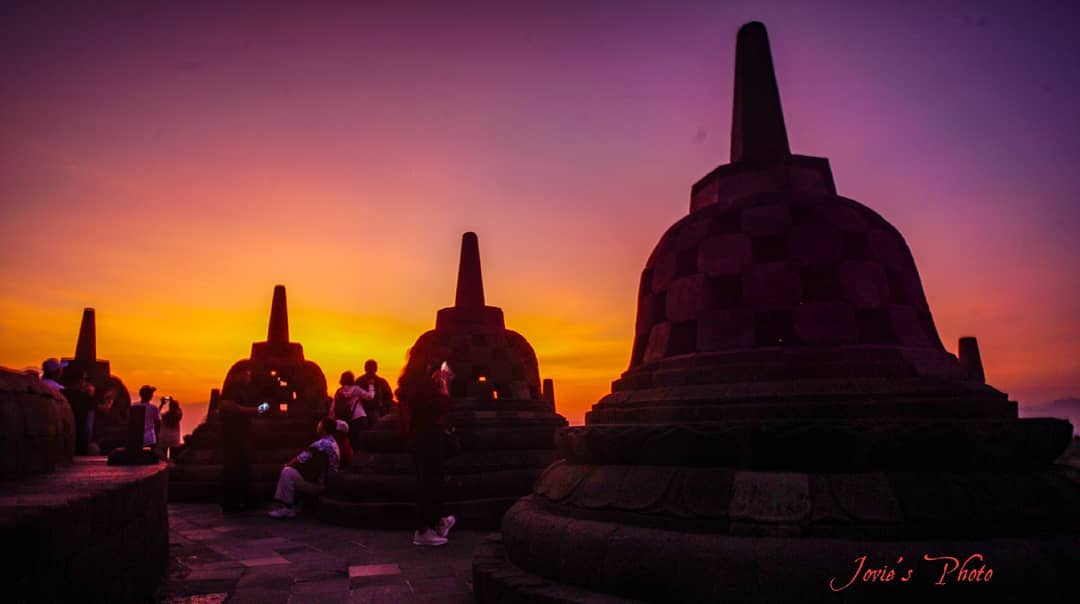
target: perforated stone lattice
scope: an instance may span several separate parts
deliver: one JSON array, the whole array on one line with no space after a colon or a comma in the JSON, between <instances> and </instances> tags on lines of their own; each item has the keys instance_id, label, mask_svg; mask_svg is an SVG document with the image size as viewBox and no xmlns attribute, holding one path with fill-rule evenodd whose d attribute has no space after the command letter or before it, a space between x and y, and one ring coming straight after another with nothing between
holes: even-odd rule
<instances>
[{"instance_id":1,"label":"perforated stone lattice","mask_svg":"<svg viewBox=\"0 0 1080 604\"><path fill-rule=\"evenodd\" d=\"M875 211L847 198L787 192L752 195L730 206L707 206L686 216L665 233L642 273L636 330L631 367L678 355L746 348L868 344L943 349L926 300L913 257L899 232Z\"/></svg>"}]
</instances>

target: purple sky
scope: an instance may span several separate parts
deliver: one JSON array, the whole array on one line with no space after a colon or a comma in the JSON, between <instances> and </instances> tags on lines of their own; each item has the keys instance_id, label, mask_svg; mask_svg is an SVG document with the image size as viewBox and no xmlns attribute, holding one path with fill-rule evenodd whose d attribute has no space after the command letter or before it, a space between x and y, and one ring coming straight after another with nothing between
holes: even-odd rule
<instances>
[{"instance_id":1,"label":"purple sky","mask_svg":"<svg viewBox=\"0 0 1080 604\"><path fill-rule=\"evenodd\" d=\"M118 317L99 349L128 381L177 379L193 392L206 392L263 328L234 327L238 316L262 325L270 288L279 281L290 286L290 305L316 329L293 331L331 376L374 349L393 374L405 349L452 297L456 243L465 229L479 232L489 301L505 308L508 324L534 342L544 376L553 376L572 419L598 399L628 363L638 272L664 229L687 212L690 184L728 158L734 37L742 22L761 19L768 27L793 152L829 157L840 193L873 207L902 231L913 251L943 340L951 351L958 335L979 335L989 382L1030 404L1080 393L1080 203L1078 8L1065 2L396 2L375 9L348 3L220 3L156 2L5 5L0 20L0 337L0 365L30 365L49 355L67 354L81 306L96 305L102 321ZM171 304L148 308L147 288L168 293ZM230 347L206 352L219 339Z\"/></svg>"}]
</instances>

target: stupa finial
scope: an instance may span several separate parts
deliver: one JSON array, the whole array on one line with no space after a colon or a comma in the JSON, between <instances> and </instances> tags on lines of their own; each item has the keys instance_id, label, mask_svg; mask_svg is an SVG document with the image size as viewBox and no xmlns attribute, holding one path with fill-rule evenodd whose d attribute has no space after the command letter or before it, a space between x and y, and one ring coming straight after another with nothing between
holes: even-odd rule
<instances>
[{"instance_id":1,"label":"stupa finial","mask_svg":"<svg viewBox=\"0 0 1080 604\"><path fill-rule=\"evenodd\" d=\"M276 285L274 289L267 339L268 343L289 343L289 330L286 297L286 291L284 285Z\"/></svg>"},{"instance_id":2,"label":"stupa finial","mask_svg":"<svg viewBox=\"0 0 1080 604\"><path fill-rule=\"evenodd\" d=\"M485 303L477 234L473 232L466 232L462 238L462 242L455 305L459 308L467 307L471 308L484 307Z\"/></svg>"},{"instance_id":3,"label":"stupa finial","mask_svg":"<svg viewBox=\"0 0 1080 604\"><path fill-rule=\"evenodd\" d=\"M743 25L738 32L737 37L733 115L731 138L731 162L773 160L790 155L790 151L766 29L761 22L753 21Z\"/></svg>"},{"instance_id":4,"label":"stupa finial","mask_svg":"<svg viewBox=\"0 0 1080 604\"><path fill-rule=\"evenodd\" d=\"M97 357L96 348L96 333L95 310L92 308L84 308L82 319L78 336L74 359L82 361L96 361Z\"/></svg>"}]
</instances>

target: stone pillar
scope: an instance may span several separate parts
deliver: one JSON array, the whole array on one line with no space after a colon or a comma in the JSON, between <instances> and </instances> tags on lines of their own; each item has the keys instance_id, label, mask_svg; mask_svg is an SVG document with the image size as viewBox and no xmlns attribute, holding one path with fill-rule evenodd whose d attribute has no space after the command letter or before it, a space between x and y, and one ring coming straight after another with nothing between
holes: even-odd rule
<instances>
[{"instance_id":1,"label":"stone pillar","mask_svg":"<svg viewBox=\"0 0 1080 604\"><path fill-rule=\"evenodd\" d=\"M549 378L544 378L542 384L542 398L551 405L552 410L554 410L555 404L554 395L553 380Z\"/></svg>"},{"instance_id":2,"label":"stone pillar","mask_svg":"<svg viewBox=\"0 0 1080 604\"><path fill-rule=\"evenodd\" d=\"M210 391L210 395L208 411L208 415L212 413L217 410L220 400L220 389L215 388Z\"/></svg>"},{"instance_id":3,"label":"stone pillar","mask_svg":"<svg viewBox=\"0 0 1080 604\"><path fill-rule=\"evenodd\" d=\"M976 337L972 336L960 337L958 345L958 357L960 363L972 380L981 383L985 383L985 377L980 354Z\"/></svg>"},{"instance_id":4,"label":"stone pillar","mask_svg":"<svg viewBox=\"0 0 1080 604\"><path fill-rule=\"evenodd\" d=\"M146 412L146 407L142 405L132 405L129 411L129 416L125 444L129 452L141 451L144 446L145 416Z\"/></svg>"}]
</instances>

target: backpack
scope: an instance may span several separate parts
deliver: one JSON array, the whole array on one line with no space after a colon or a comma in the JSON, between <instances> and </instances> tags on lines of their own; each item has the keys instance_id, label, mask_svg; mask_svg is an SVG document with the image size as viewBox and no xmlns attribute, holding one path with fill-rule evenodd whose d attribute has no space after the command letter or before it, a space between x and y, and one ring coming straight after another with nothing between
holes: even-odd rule
<instances>
[{"instance_id":1,"label":"backpack","mask_svg":"<svg viewBox=\"0 0 1080 604\"><path fill-rule=\"evenodd\" d=\"M334 397L334 404L333 408L334 412L334 418L341 419L348 421L352 419L353 410L350 404L350 399L343 393L344 388L339 388Z\"/></svg>"},{"instance_id":2,"label":"backpack","mask_svg":"<svg viewBox=\"0 0 1080 604\"><path fill-rule=\"evenodd\" d=\"M325 475L328 469L329 457L326 453L314 447L310 447L306 450L312 455L306 462L299 463L296 468L306 481L318 484Z\"/></svg>"}]
</instances>

